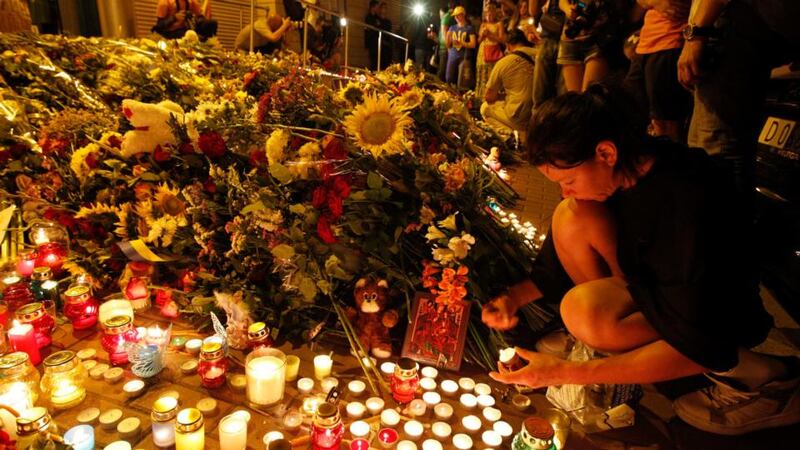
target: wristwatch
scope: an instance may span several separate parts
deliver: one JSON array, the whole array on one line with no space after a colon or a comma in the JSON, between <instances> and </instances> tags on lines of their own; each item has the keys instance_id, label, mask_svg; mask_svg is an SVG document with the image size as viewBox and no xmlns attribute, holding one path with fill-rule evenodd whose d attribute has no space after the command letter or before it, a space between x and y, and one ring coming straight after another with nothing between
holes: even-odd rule
<instances>
[{"instance_id":1,"label":"wristwatch","mask_svg":"<svg viewBox=\"0 0 800 450\"><path fill-rule=\"evenodd\" d=\"M682 32L683 37L685 41L691 41L696 39L700 37L712 37L716 36L717 32L715 27L711 26L698 26L690 23L683 27Z\"/></svg>"}]
</instances>

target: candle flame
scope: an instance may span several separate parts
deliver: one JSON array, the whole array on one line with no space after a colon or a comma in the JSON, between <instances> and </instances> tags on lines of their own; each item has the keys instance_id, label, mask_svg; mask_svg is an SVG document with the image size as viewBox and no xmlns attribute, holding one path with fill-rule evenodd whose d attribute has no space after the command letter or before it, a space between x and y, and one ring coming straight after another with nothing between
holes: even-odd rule
<instances>
[{"instance_id":1,"label":"candle flame","mask_svg":"<svg viewBox=\"0 0 800 450\"><path fill-rule=\"evenodd\" d=\"M35 245L39 245L50 242L50 240L45 230L41 228L39 228L36 234L33 238Z\"/></svg>"}]
</instances>

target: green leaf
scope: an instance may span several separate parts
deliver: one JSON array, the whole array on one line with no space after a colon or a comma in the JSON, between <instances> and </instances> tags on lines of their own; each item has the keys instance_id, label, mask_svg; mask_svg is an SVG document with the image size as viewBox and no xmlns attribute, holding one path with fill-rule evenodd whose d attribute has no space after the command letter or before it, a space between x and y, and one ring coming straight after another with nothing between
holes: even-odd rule
<instances>
[{"instance_id":1,"label":"green leaf","mask_svg":"<svg viewBox=\"0 0 800 450\"><path fill-rule=\"evenodd\" d=\"M248 214L254 212L261 211L266 209L266 207L263 202L259 200L246 206L241 210L241 214Z\"/></svg>"},{"instance_id":2,"label":"green leaf","mask_svg":"<svg viewBox=\"0 0 800 450\"><path fill-rule=\"evenodd\" d=\"M274 163L269 166L270 173L278 182L282 184L286 184L292 181L292 177L291 173L288 168L283 165L279 163Z\"/></svg>"},{"instance_id":3,"label":"green leaf","mask_svg":"<svg viewBox=\"0 0 800 450\"><path fill-rule=\"evenodd\" d=\"M380 189L383 185L383 181L380 175L375 172L370 171L368 175L367 180L367 184L370 189Z\"/></svg>"},{"instance_id":4,"label":"green leaf","mask_svg":"<svg viewBox=\"0 0 800 450\"><path fill-rule=\"evenodd\" d=\"M316 285L312 279L307 277L302 277L299 285L299 289L305 300L309 302L313 301L316 296L318 291Z\"/></svg>"},{"instance_id":5,"label":"green leaf","mask_svg":"<svg viewBox=\"0 0 800 450\"><path fill-rule=\"evenodd\" d=\"M276 258L283 259L289 259L295 255L294 248L289 245L285 244L280 244L272 249L271 252Z\"/></svg>"}]
</instances>

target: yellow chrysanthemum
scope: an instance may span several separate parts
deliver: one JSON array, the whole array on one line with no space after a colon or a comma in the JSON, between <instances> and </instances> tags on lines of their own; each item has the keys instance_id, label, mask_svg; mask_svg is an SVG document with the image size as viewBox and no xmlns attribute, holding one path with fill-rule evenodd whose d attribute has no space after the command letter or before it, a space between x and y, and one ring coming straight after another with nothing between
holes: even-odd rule
<instances>
[{"instance_id":1,"label":"yellow chrysanthemum","mask_svg":"<svg viewBox=\"0 0 800 450\"><path fill-rule=\"evenodd\" d=\"M113 206L102 203L97 203L86 207L81 207L75 217L78 218L86 218L91 216L103 214L108 213L117 215L117 208Z\"/></svg>"},{"instance_id":2,"label":"yellow chrysanthemum","mask_svg":"<svg viewBox=\"0 0 800 450\"><path fill-rule=\"evenodd\" d=\"M362 104L355 108L352 114L344 120L344 124L349 134L354 137L358 146L365 150L370 151L377 159L382 153L395 154L403 152L405 148L405 133L412 123L411 118L396 104L390 101L388 96L382 95L378 96L368 95Z\"/></svg>"},{"instance_id":3,"label":"yellow chrysanthemum","mask_svg":"<svg viewBox=\"0 0 800 450\"><path fill-rule=\"evenodd\" d=\"M172 189L165 183L159 186L156 192L155 197L156 202L160 209L165 213L174 216L179 216L185 213L185 204L178 196L180 192L176 189Z\"/></svg>"},{"instance_id":4,"label":"yellow chrysanthemum","mask_svg":"<svg viewBox=\"0 0 800 450\"><path fill-rule=\"evenodd\" d=\"M290 132L283 129L279 129L272 132L266 142L266 154L270 165L273 164L282 162L285 156L284 151L285 147L287 146L291 136Z\"/></svg>"}]
</instances>

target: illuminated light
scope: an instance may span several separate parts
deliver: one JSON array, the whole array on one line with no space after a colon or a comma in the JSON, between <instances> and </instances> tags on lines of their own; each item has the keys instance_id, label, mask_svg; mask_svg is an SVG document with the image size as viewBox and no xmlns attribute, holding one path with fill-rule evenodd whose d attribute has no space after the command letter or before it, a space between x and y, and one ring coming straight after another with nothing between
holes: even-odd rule
<instances>
[{"instance_id":1,"label":"illuminated light","mask_svg":"<svg viewBox=\"0 0 800 450\"><path fill-rule=\"evenodd\" d=\"M343 17L341 18L340 19L340 24L342 27L346 27L347 25L347 19Z\"/></svg>"},{"instance_id":2,"label":"illuminated light","mask_svg":"<svg viewBox=\"0 0 800 450\"><path fill-rule=\"evenodd\" d=\"M417 16L422 16L425 12L425 8L423 4L419 3L413 5L412 10L413 14Z\"/></svg>"}]
</instances>

